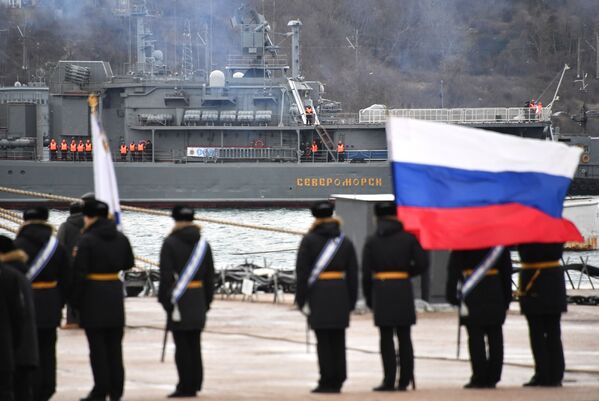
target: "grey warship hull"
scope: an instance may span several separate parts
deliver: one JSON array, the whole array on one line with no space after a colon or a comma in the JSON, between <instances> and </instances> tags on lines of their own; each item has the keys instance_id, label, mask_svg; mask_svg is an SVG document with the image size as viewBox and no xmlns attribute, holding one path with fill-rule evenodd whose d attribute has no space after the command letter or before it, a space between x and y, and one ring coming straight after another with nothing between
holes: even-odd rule
<instances>
[{"instance_id":1,"label":"grey warship hull","mask_svg":"<svg viewBox=\"0 0 599 401\"><path fill-rule=\"evenodd\" d=\"M117 163L116 170L121 200L127 203L155 205L167 205L180 201L205 206L233 206L300 205L319 199L326 199L332 194L367 194L388 193L392 191L389 163L381 162L368 164L346 163L281 164L263 163L193 164L189 165L149 163ZM87 192L93 191L93 178L92 163L86 162L11 162L2 160L0 166L3 186L15 187L24 190L74 197L78 197ZM0 202L14 204L40 202L35 197L0 193Z\"/></svg>"}]
</instances>

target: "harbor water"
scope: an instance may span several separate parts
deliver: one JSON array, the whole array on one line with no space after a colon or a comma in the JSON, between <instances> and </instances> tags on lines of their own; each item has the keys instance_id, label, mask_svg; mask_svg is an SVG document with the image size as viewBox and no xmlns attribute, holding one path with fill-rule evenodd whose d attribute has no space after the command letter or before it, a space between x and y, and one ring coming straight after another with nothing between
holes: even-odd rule
<instances>
[{"instance_id":1,"label":"harbor water","mask_svg":"<svg viewBox=\"0 0 599 401\"><path fill-rule=\"evenodd\" d=\"M266 264L270 267L278 269L292 269L295 265L296 253L301 237L297 235L286 234L221 225L197 222L211 245L215 262L215 267L219 269L248 262L262 266ZM196 216L239 223L307 231L314 220L308 209L268 208L263 209L196 209ZM123 232L129 237L135 254L158 262L161 244L163 240L173 228L173 221L170 217L124 211L122 218ZM63 210L50 210L50 223L57 227L68 217L68 212ZM7 234L14 237L12 233Z\"/></svg>"}]
</instances>

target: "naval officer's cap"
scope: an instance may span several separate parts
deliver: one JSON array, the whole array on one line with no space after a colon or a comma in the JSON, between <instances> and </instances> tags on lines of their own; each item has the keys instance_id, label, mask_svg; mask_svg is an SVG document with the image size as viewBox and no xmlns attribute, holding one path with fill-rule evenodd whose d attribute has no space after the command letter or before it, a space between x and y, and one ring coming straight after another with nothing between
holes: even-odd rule
<instances>
[{"instance_id":1,"label":"naval officer's cap","mask_svg":"<svg viewBox=\"0 0 599 401\"><path fill-rule=\"evenodd\" d=\"M379 202L374 205L374 212L377 217L390 216L395 216L397 213L397 207L395 203L395 202L390 201L387 201L383 202Z\"/></svg>"},{"instance_id":2,"label":"naval officer's cap","mask_svg":"<svg viewBox=\"0 0 599 401\"><path fill-rule=\"evenodd\" d=\"M70 215L77 214L82 212L83 202L79 200L75 201L73 201L69 206L69 211Z\"/></svg>"},{"instance_id":3,"label":"naval officer's cap","mask_svg":"<svg viewBox=\"0 0 599 401\"><path fill-rule=\"evenodd\" d=\"M173 208L171 216L176 221L193 221L194 217L194 209L188 206L184 205L178 205Z\"/></svg>"},{"instance_id":4,"label":"naval officer's cap","mask_svg":"<svg viewBox=\"0 0 599 401\"><path fill-rule=\"evenodd\" d=\"M317 218L325 218L333 216L334 207L333 203L329 201L321 201L312 205L310 209L313 216Z\"/></svg>"},{"instance_id":5,"label":"naval officer's cap","mask_svg":"<svg viewBox=\"0 0 599 401\"><path fill-rule=\"evenodd\" d=\"M104 218L108 217L109 209L108 205L104 202L94 199L86 199L83 205L82 212L84 216L91 217L104 217Z\"/></svg>"},{"instance_id":6,"label":"naval officer's cap","mask_svg":"<svg viewBox=\"0 0 599 401\"><path fill-rule=\"evenodd\" d=\"M35 220L41 220L45 221L48 220L49 214L48 208L44 206L37 206L25 210L23 214L23 219L24 221Z\"/></svg>"}]
</instances>

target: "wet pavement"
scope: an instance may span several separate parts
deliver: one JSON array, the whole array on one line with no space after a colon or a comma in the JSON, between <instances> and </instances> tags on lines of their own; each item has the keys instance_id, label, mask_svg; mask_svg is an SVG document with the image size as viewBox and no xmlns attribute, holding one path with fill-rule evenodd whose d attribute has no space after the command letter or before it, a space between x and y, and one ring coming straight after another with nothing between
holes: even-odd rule
<instances>
[{"instance_id":1,"label":"wet pavement","mask_svg":"<svg viewBox=\"0 0 599 401\"><path fill-rule=\"evenodd\" d=\"M232 300L217 300L209 313L208 325L202 337L205 374L204 389L197 397L207 400L364 400L502 400L599 400L599 306L571 306L568 314L564 315L562 329L565 349L567 370L563 388L533 389L520 386L532 376L532 358L529 347L526 322L514 304L504 328L506 356L502 381L496 390L462 390L470 375L465 330L462 334L461 360L456 360L456 313L452 311L418 313L418 323L413 329L417 390L404 393L372 393L371 388L379 384L382 378L381 362L378 353L378 335L370 314L354 315L347 336L348 379L341 395L312 395L308 391L315 386L318 375L313 333L308 353L306 344L305 320L289 303L291 296L286 294L287 303L275 305L268 302L244 302ZM165 316L155 298L128 298L126 302L128 325L124 340L126 379L124 400L162 400L173 390L177 379L174 361L174 347L170 337L165 363L159 362ZM58 391L52 400L76 400L89 392L92 382L85 336L82 330L60 330L58 344Z\"/></svg>"}]
</instances>

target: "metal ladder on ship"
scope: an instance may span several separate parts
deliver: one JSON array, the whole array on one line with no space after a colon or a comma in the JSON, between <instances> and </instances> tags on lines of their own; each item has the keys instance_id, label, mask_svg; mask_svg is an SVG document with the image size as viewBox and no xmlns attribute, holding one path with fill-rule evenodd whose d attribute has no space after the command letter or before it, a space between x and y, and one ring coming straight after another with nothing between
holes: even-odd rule
<instances>
[{"instance_id":1,"label":"metal ladder on ship","mask_svg":"<svg viewBox=\"0 0 599 401\"><path fill-rule=\"evenodd\" d=\"M288 77L288 82L296 105L299 113L302 119L303 124L307 126L307 118L305 113L304 104L302 100L294 80ZM313 106L314 112L313 110L313 115L314 125L319 125L320 123L315 109Z\"/></svg>"},{"instance_id":2,"label":"metal ladder on ship","mask_svg":"<svg viewBox=\"0 0 599 401\"><path fill-rule=\"evenodd\" d=\"M335 145L327 130L321 125L315 125L315 130L319 136L322 144L323 144L327 151L327 155L335 162L337 162L337 153L335 149Z\"/></svg>"}]
</instances>

